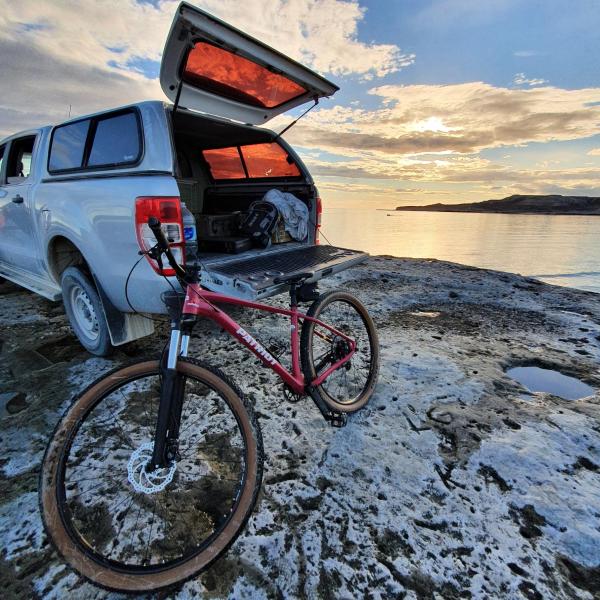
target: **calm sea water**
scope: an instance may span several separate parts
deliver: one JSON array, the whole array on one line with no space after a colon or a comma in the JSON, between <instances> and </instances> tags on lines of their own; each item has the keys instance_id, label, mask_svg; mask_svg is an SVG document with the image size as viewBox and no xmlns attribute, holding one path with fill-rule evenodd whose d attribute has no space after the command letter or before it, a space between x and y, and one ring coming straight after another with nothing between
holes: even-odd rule
<instances>
[{"instance_id":1,"label":"calm sea water","mask_svg":"<svg viewBox=\"0 0 600 600\"><path fill-rule=\"evenodd\" d=\"M370 209L346 209L325 206L322 223L322 230L332 244L366 251L372 254L386 254L401 257L435 258L480 267L512 272L534 277L553 284L600 292L600 216L560 216L445 213L427 212L400 212Z\"/></svg>"}]
</instances>

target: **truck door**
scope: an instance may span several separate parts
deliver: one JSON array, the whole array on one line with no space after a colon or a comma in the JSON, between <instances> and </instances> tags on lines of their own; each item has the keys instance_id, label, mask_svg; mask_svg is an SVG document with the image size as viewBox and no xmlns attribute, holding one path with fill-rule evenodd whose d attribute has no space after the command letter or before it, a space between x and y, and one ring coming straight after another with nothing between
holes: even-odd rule
<instances>
[{"instance_id":1,"label":"truck door","mask_svg":"<svg viewBox=\"0 0 600 600\"><path fill-rule=\"evenodd\" d=\"M31 193L32 183L32 157L36 136L28 136L12 140L3 150L2 167L0 174L0 261L11 267L19 268L36 275L41 273L41 264L37 239L35 234L34 223L33 198Z\"/></svg>"}]
</instances>

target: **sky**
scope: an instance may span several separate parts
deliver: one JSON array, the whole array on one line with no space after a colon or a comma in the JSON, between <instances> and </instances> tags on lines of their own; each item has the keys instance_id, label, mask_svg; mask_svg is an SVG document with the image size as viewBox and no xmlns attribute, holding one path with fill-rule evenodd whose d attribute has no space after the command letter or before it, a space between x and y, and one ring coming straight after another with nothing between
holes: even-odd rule
<instances>
[{"instance_id":1,"label":"sky","mask_svg":"<svg viewBox=\"0 0 600 600\"><path fill-rule=\"evenodd\" d=\"M600 196L600 0L199 0L192 3L235 25L334 81L342 89L330 99L325 99L285 135L310 168L324 199L331 198L337 204L392 207L402 204L452 203L500 198L516 193L550 193ZM0 1L0 136L74 116L147 99L165 99L158 81L161 53L178 2L155 0ZM279 131L300 109L269 122L269 127Z\"/></svg>"}]
</instances>

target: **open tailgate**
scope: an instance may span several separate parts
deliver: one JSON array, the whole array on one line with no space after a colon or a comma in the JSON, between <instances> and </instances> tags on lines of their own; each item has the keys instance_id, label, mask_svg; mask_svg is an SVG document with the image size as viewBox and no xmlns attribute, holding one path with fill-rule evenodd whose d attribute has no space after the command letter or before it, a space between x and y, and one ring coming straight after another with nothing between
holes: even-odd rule
<instances>
[{"instance_id":1,"label":"open tailgate","mask_svg":"<svg viewBox=\"0 0 600 600\"><path fill-rule=\"evenodd\" d=\"M286 284L275 284L274 280L285 275L302 271L312 271L315 275L308 282L314 282L329 275L334 274L365 261L369 257L366 253L337 247L316 245L297 247L287 250L266 251L255 257L235 259L213 265L209 264L202 269L201 284L208 289L228 294L240 298L254 300L276 294L286 289Z\"/></svg>"},{"instance_id":2,"label":"open tailgate","mask_svg":"<svg viewBox=\"0 0 600 600\"><path fill-rule=\"evenodd\" d=\"M302 104L332 95L340 88L321 76L263 43L195 6L182 1L177 10L166 42L161 64L160 79L161 87L170 100L188 108L250 124L263 124L275 116ZM240 5L240 11L252 9Z\"/></svg>"}]
</instances>

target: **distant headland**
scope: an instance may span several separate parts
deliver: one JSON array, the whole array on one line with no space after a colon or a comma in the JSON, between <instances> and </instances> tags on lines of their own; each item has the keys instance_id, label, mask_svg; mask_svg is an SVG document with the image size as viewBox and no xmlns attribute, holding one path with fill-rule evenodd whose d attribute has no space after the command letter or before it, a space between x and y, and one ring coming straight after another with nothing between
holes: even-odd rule
<instances>
[{"instance_id":1,"label":"distant headland","mask_svg":"<svg viewBox=\"0 0 600 600\"><path fill-rule=\"evenodd\" d=\"M469 203L453 204L445 204L439 203L422 206L397 206L396 211L426 211L449 212L496 213L566 215L600 215L600 197L551 195L523 195L519 194L500 199Z\"/></svg>"}]
</instances>

